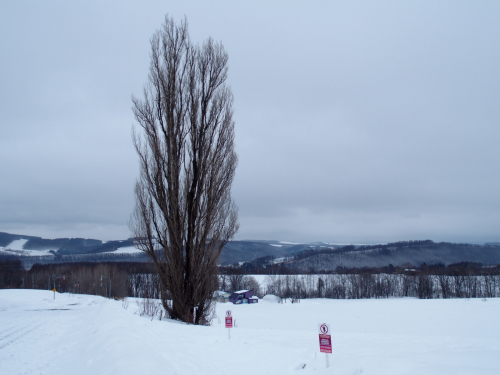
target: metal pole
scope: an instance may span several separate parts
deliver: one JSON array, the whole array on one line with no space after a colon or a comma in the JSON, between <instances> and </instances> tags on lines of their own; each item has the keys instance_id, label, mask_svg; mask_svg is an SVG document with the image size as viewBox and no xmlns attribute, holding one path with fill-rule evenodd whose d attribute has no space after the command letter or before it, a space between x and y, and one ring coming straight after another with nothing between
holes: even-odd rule
<instances>
[{"instance_id":1,"label":"metal pole","mask_svg":"<svg viewBox=\"0 0 500 375\"><path fill-rule=\"evenodd\" d=\"M329 358L328 353L325 353L326 359L326 366L328 369L329 365Z\"/></svg>"},{"instance_id":2,"label":"metal pole","mask_svg":"<svg viewBox=\"0 0 500 375\"><path fill-rule=\"evenodd\" d=\"M56 284L56 280L59 278L64 278L64 276L58 276L60 277L55 277L54 280L54 288L53 286L54 294L54 299L55 301L55 296Z\"/></svg>"},{"instance_id":3,"label":"metal pole","mask_svg":"<svg viewBox=\"0 0 500 375\"><path fill-rule=\"evenodd\" d=\"M102 285L103 278L108 278L110 283L109 292L109 298L111 298L111 277L108 277L101 275L101 287ZM108 292L106 291L106 295L108 298ZM106 290L107 290L107 283L106 285Z\"/></svg>"}]
</instances>

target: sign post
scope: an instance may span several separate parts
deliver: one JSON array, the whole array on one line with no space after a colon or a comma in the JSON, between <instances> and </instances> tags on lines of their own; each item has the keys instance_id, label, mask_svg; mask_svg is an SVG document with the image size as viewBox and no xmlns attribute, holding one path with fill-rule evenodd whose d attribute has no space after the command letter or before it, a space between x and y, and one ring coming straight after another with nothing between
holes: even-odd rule
<instances>
[{"instance_id":1,"label":"sign post","mask_svg":"<svg viewBox=\"0 0 500 375\"><path fill-rule=\"evenodd\" d=\"M234 327L233 326L233 322L231 314L231 310L227 310L226 312L225 323L225 327L228 328L229 328L228 333L228 337L230 340L230 328Z\"/></svg>"},{"instance_id":2,"label":"sign post","mask_svg":"<svg viewBox=\"0 0 500 375\"><path fill-rule=\"evenodd\" d=\"M324 323L322 324L318 324L319 336L320 352L325 353L326 359L326 367L329 367L329 361L328 354L332 354L332 346L331 341L330 328L329 324Z\"/></svg>"},{"instance_id":3,"label":"sign post","mask_svg":"<svg viewBox=\"0 0 500 375\"><path fill-rule=\"evenodd\" d=\"M56 284L56 280L60 278L64 279L62 280L65 281L65 275L61 275L63 276L59 276L54 279L54 285L53 289L54 295L54 300L55 300Z\"/></svg>"}]
</instances>

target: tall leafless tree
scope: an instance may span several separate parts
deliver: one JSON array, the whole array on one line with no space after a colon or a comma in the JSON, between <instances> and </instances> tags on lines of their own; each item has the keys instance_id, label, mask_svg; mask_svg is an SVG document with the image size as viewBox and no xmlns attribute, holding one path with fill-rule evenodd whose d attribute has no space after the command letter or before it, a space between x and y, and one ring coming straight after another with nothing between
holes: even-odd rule
<instances>
[{"instance_id":1,"label":"tall leafless tree","mask_svg":"<svg viewBox=\"0 0 500 375\"><path fill-rule=\"evenodd\" d=\"M135 189L135 209L130 222L130 228L138 243L138 247L152 258L159 272L163 305L171 318L197 324L209 324L213 306L213 292L217 286L217 263L223 247L238 230L237 209L231 197L231 188L237 164L237 156L234 150L233 94L226 84L228 56L222 45L209 38L201 46L191 43L186 19L178 24L167 16L164 24L151 39L151 58L149 79L144 88L143 100L133 97L133 111L140 130L133 133L134 144L140 160L140 174Z\"/></svg>"}]
</instances>

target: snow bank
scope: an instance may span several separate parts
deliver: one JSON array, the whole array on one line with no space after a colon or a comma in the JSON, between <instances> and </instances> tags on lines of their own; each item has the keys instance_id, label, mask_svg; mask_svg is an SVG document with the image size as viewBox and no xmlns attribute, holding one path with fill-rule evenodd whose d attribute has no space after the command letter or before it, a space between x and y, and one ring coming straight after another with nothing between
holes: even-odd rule
<instances>
[{"instance_id":1,"label":"snow bank","mask_svg":"<svg viewBox=\"0 0 500 375\"><path fill-rule=\"evenodd\" d=\"M278 297L274 295L266 295L261 299L264 301L274 303L278 303L281 299Z\"/></svg>"},{"instance_id":2,"label":"snow bank","mask_svg":"<svg viewBox=\"0 0 500 375\"><path fill-rule=\"evenodd\" d=\"M313 374L352 374L397 375L500 374L500 364L497 359L500 346L499 299L422 300L412 299L350 300L302 300L300 304L282 303L266 303L238 305L219 303L216 307L217 317L211 327L200 327L137 316L136 303L131 299L128 308L124 309L123 302L85 295L68 296L57 293L54 301L52 292L36 290L0 290L0 374L165 374L205 374L212 375L235 374L294 374L298 371ZM325 369L325 354L319 354L317 323L330 323L333 350L329 368ZM224 322L225 311L232 310L234 326L229 341Z\"/></svg>"}]
</instances>

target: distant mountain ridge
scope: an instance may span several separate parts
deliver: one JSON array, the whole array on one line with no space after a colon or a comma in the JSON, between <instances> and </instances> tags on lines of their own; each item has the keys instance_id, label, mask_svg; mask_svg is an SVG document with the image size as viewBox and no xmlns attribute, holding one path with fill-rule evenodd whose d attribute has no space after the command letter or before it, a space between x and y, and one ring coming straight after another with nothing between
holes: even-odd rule
<instances>
[{"instance_id":1,"label":"distant mountain ridge","mask_svg":"<svg viewBox=\"0 0 500 375\"><path fill-rule=\"evenodd\" d=\"M290 269L305 270L332 270L356 267L382 267L390 264L394 266L430 264L450 264L462 262L474 262L490 265L500 264L500 243L490 243L481 245L473 244L436 243L430 240L420 241L405 241L386 244L368 245L335 245L318 242L306 244L261 240L239 240L228 242L223 249L219 262L222 265L242 264L246 262L255 262L261 264L266 262L281 263ZM31 266L34 262L49 263L76 261L149 261L148 257L134 248L134 239L103 242L95 239L71 238L44 239L40 237L12 234L0 232L0 255L21 256L25 264ZM26 240L20 251L9 251L6 247L18 240ZM25 254L29 249L29 256Z\"/></svg>"},{"instance_id":2,"label":"distant mountain ridge","mask_svg":"<svg viewBox=\"0 0 500 375\"><path fill-rule=\"evenodd\" d=\"M55 255L86 254L107 252L116 250L121 247L132 246L134 245L133 239L130 239L118 241L112 241L104 242L100 240L79 238L67 238L45 239L40 237L12 234L0 232L0 246L5 247L14 241L23 239L28 240L24 245L22 249L29 250L52 250Z\"/></svg>"},{"instance_id":3,"label":"distant mountain ridge","mask_svg":"<svg viewBox=\"0 0 500 375\"><path fill-rule=\"evenodd\" d=\"M241 240L237 241L231 241L227 243L222 252L219 260L220 264L230 264L251 261L254 259L266 256L272 256L276 258L284 258L296 253L302 251L320 246L333 246L321 243L305 244L299 244L275 241L257 240Z\"/></svg>"},{"instance_id":4,"label":"distant mountain ridge","mask_svg":"<svg viewBox=\"0 0 500 375\"><path fill-rule=\"evenodd\" d=\"M134 246L134 240L130 238L126 240L112 241L104 242L100 240L77 238L66 238L46 239L39 237L6 233L0 231L0 247L6 247L14 241L23 239L28 240L22 247L23 250L48 251L55 256L94 254L113 252L121 248ZM243 240L241 241L231 241L224 247L219 260L221 264L230 264L249 261L259 257L268 256L272 256L277 258L286 257L294 253L316 246L321 243L307 244L285 243L286 242L259 240Z\"/></svg>"},{"instance_id":5,"label":"distant mountain ridge","mask_svg":"<svg viewBox=\"0 0 500 375\"><path fill-rule=\"evenodd\" d=\"M370 267L377 268L389 265L398 266L419 266L425 263L429 265L434 264L441 264L445 266L463 262L469 262L480 263L484 265L495 265L500 264L500 245L492 244L481 245L477 244L455 243L436 243L430 240L423 241L406 241L386 244L362 246L346 246L334 249L312 249L301 252L283 262L288 268L297 269L310 269L330 271L349 268Z\"/></svg>"}]
</instances>

